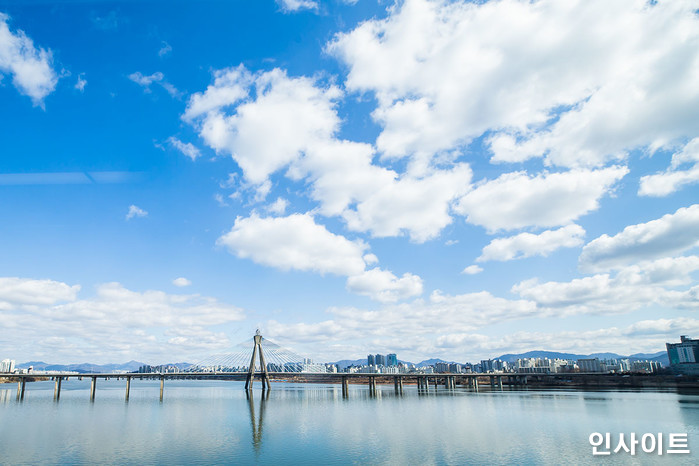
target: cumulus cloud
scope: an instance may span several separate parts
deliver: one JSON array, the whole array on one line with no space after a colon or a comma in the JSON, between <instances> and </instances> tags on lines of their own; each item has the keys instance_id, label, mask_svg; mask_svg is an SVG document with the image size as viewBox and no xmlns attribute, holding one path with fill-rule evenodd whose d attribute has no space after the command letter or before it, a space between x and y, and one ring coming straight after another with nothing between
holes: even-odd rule
<instances>
[{"instance_id":1,"label":"cumulus cloud","mask_svg":"<svg viewBox=\"0 0 699 466\"><path fill-rule=\"evenodd\" d=\"M80 290L80 285L70 285L60 282L46 279L40 280L12 277L0 277L0 310L12 309L14 306L35 305L51 305L63 301L72 301L76 299L77 294Z\"/></svg>"},{"instance_id":2,"label":"cumulus cloud","mask_svg":"<svg viewBox=\"0 0 699 466\"><path fill-rule=\"evenodd\" d=\"M472 275L478 274L482 272L483 268L475 264L465 267L462 272L463 274Z\"/></svg>"},{"instance_id":3,"label":"cumulus cloud","mask_svg":"<svg viewBox=\"0 0 699 466\"><path fill-rule=\"evenodd\" d=\"M504 353L523 352L542 349L586 354L603 351L613 351L623 354L638 352L654 352L663 347L665 342L677 339L677 334L699 333L699 320L683 317L639 321L622 328L610 327L593 330L520 331L503 334L500 326L494 324L532 317L560 316L560 310L541 308L538 303L527 299L511 300L496 297L484 292L450 296L435 291L428 301L418 300L406 303L387 305L375 312L354 308L331 308L331 319L314 322L283 323L272 320L265 324L265 335L273 339L278 337L298 348L305 348L320 358L333 360L350 357L360 357L368 352L399 352L402 358L423 358L428 355L465 362L496 357Z\"/></svg>"},{"instance_id":4,"label":"cumulus cloud","mask_svg":"<svg viewBox=\"0 0 699 466\"><path fill-rule=\"evenodd\" d=\"M572 280L568 282L551 282L541 283L536 279L525 280L512 287L512 291L524 298L537 303L542 312L555 313L562 315L575 314L601 314L629 312L655 304L668 308L683 309L699 309L699 301L696 296L697 286L686 290L676 290L672 288L693 283L690 274L699 270L699 256L688 257L666 258L645 262L620 269L616 274L605 273Z\"/></svg>"},{"instance_id":5,"label":"cumulus cloud","mask_svg":"<svg viewBox=\"0 0 699 466\"><path fill-rule=\"evenodd\" d=\"M633 148L653 147L695 135L699 114L699 89L695 84L699 31L695 1L657 2L635 1L610 4L603 0L563 2L548 0L533 2L517 0L478 2L435 0L407 0L391 6L385 18L366 21L347 33L338 34L326 49L349 67L345 86L351 91L372 92L379 102L373 116L382 128L376 147L387 158L436 153L468 142L490 131L489 143L495 162L514 162L544 156L546 163L565 167L598 166L622 158Z\"/></svg>"},{"instance_id":6,"label":"cumulus cloud","mask_svg":"<svg viewBox=\"0 0 699 466\"><path fill-rule=\"evenodd\" d=\"M365 254L369 246L361 241L351 241L344 237L330 232L322 225L318 224L310 214L305 214L294 214L284 217L259 217L256 213L246 218L238 217L231 231L220 237L216 243L223 246L241 258L248 258L259 264L286 270L312 271L322 274L329 273L347 277L347 289L358 294L365 295L379 301L390 302L422 294L422 279L408 272L398 279L392 272L376 268L366 270L367 266L375 264L378 260L374 254Z\"/></svg>"},{"instance_id":7,"label":"cumulus cloud","mask_svg":"<svg viewBox=\"0 0 699 466\"><path fill-rule=\"evenodd\" d=\"M192 283L190 280L184 277L179 277L175 279L174 279L172 283L176 286L179 287L186 287L191 285Z\"/></svg>"},{"instance_id":8,"label":"cumulus cloud","mask_svg":"<svg viewBox=\"0 0 699 466\"><path fill-rule=\"evenodd\" d=\"M560 248L570 248L582 245L585 231L580 225L572 224L556 230L548 230L539 234L523 233L511 237L494 239L488 245L484 247L481 255L475 261L482 262L491 260L504 261L529 257L537 255L547 256L552 252Z\"/></svg>"},{"instance_id":9,"label":"cumulus cloud","mask_svg":"<svg viewBox=\"0 0 699 466\"><path fill-rule=\"evenodd\" d=\"M266 207L266 211L279 215L283 215L290 202L284 198L278 197L276 201Z\"/></svg>"},{"instance_id":10,"label":"cumulus cloud","mask_svg":"<svg viewBox=\"0 0 699 466\"><path fill-rule=\"evenodd\" d=\"M148 214L148 212L134 205L131 205L128 212L125 217L127 221L128 220L139 217L146 217Z\"/></svg>"},{"instance_id":11,"label":"cumulus cloud","mask_svg":"<svg viewBox=\"0 0 699 466\"><path fill-rule=\"evenodd\" d=\"M642 176L640 180L639 195L661 197L671 194L685 186L698 183L699 181L699 137L693 139L684 146L681 151L673 154L670 167L665 171L657 174Z\"/></svg>"},{"instance_id":12,"label":"cumulus cloud","mask_svg":"<svg viewBox=\"0 0 699 466\"><path fill-rule=\"evenodd\" d=\"M0 12L0 79L4 73L12 76L12 82L19 92L30 97L35 105L41 106L45 97L54 91L59 78L53 68L52 51L34 47L33 41L21 30L11 31L9 25L9 17L5 14Z\"/></svg>"},{"instance_id":13,"label":"cumulus cloud","mask_svg":"<svg viewBox=\"0 0 699 466\"><path fill-rule=\"evenodd\" d=\"M660 218L644 223L628 226L621 232L613 236L605 234L595 239L583 247L579 260L579 265L582 270L591 271L602 271L620 267L645 260L649 260L680 253L699 245L699 203L688 207L678 209L674 214L667 214Z\"/></svg>"},{"instance_id":14,"label":"cumulus cloud","mask_svg":"<svg viewBox=\"0 0 699 466\"><path fill-rule=\"evenodd\" d=\"M252 74L242 66L220 71L215 74L214 84L203 93L194 94L190 99L183 118L188 121L196 121L205 142L217 151L230 154L242 169L246 178L253 183L263 183L270 174L288 165L315 140L328 138L338 129L339 119L334 110L336 100L341 94L340 89L333 85L323 89L315 86L314 80L306 77L289 78L284 71L277 69L268 72ZM239 103L234 114L225 114L225 108L247 97L253 89L256 96L256 100ZM269 137L271 127L276 137Z\"/></svg>"},{"instance_id":15,"label":"cumulus cloud","mask_svg":"<svg viewBox=\"0 0 699 466\"><path fill-rule=\"evenodd\" d=\"M85 358L95 361L111 362L138 358L172 363L172 358L190 358L197 353L223 350L229 343L226 335L209 328L245 318L242 309L221 303L216 299L193 294L168 294L158 290L132 291L117 283L108 283L97 286L94 296L83 298L77 296L81 286L46 280L0 278L0 316L7 332L1 344L10 344L13 348L3 347L4 352L10 351L14 354L72 361ZM61 335L60 339L50 339L56 335Z\"/></svg>"},{"instance_id":16,"label":"cumulus cloud","mask_svg":"<svg viewBox=\"0 0 699 466\"><path fill-rule=\"evenodd\" d=\"M403 354L434 354L436 337L447 332L472 332L480 327L509 320L525 318L536 314L536 304L525 300L510 300L496 297L487 292L470 293L459 295L448 295L438 291L432 293L428 301L420 299L405 303L384 305L380 310L366 310L354 308L333 308L329 310L332 319L314 323L283 323L272 321L265 323L265 333L271 338L281 336L299 346L308 345L317 348L323 348L328 357L345 357L353 352L360 354L375 350L397 351ZM336 345L343 350L330 355ZM365 343L371 348L362 348Z\"/></svg>"},{"instance_id":17,"label":"cumulus cloud","mask_svg":"<svg viewBox=\"0 0 699 466\"><path fill-rule=\"evenodd\" d=\"M505 353L520 353L535 350L547 349L554 351L588 354L606 351L627 355L638 353L653 353L664 347L666 342L678 340L677 335L686 333L695 334L699 331L699 320L685 317L639 321L625 327L609 327L582 331L578 330L572 331L540 332L523 331L504 335L491 336L480 333L450 333L440 336L433 347L432 354L455 355L451 358L461 361L476 361L480 359L496 357Z\"/></svg>"},{"instance_id":18,"label":"cumulus cloud","mask_svg":"<svg viewBox=\"0 0 699 466\"><path fill-rule=\"evenodd\" d=\"M194 161L201 156L201 152L197 147L190 143L185 143L172 135L167 141L173 147L189 158Z\"/></svg>"},{"instance_id":19,"label":"cumulus cloud","mask_svg":"<svg viewBox=\"0 0 699 466\"><path fill-rule=\"evenodd\" d=\"M296 12L301 10L316 9L318 8L318 3L314 0L277 0L277 2L285 12Z\"/></svg>"},{"instance_id":20,"label":"cumulus cloud","mask_svg":"<svg viewBox=\"0 0 699 466\"><path fill-rule=\"evenodd\" d=\"M193 94L182 119L195 125L206 144L217 151L231 155L241 168L247 182L264 187L269 185L269 175L286 168L286 176L295 181L304 181L310 183L310 196L320 204L318 211L321 215L342 217L350 230L369 233L377 238L407 234L416 243L436 237L443 228L452 222L453 203L468 191L472 173L467 163L457 163L448 168L436 168L430 165L418 166L402 174L388 168L373 164L374 148L369 144L336 139L340 121L336 110L337 100L343 95L337 86L321 86L315 79L290 77L280 69L259 73L251 73L241 66L215 72L214 83L202 93Z\"/></svg>"},{"instance_id":21,"label":"cumulus cloud","mask_svg":"<svg viewBox=\"0 0 699 466\"><path fill-rule=\"evenodd\" d=\"M482 183L460 199L455 209L459 213L467 216L467 221L474 224L484 226L488 231L509 230L527 227L550 227L568 224L585 214L599 208L599 199L610 192L614 184L628 173L628 168L614 166L598 170L576 169L560 173L544 173L532 177L524 172L506 173L497 178Z\"/></svg>"},{"instance_id":22,"label":"cumulus cloud","mask_svg":"<svg viewBox=\"0 0 699 466\"><path fill-rule=\"evenodd\" d=\"M344 276L358 275L364 272L365 264L362 257L368 246L360 241L352 241L328 231L324 226L317 224L310 214L295 214L285 217L270 217L264 218L254 214L246 218L238 217L231 231L220 237L216 243L227 248L241 258L248 258L259 264L286 270L314 271L322 274L329 273Z\"/></svg>"},{"instance_id":23,"label":"cumulus cloud","mask_svg":"<svg viewBox=\"0 0 699 466\"><path fill-rule=\"evenodd\" d=\"M423 288L423 283L420 277L406 272L401 278L396 277L392 272L378 268L374 268L366 271L360 275L352 276L347 279L347 287L350 291L358 294L365 295L382 302L393 302L416 296L422 294Z\"/></svg>"}]
</instances>

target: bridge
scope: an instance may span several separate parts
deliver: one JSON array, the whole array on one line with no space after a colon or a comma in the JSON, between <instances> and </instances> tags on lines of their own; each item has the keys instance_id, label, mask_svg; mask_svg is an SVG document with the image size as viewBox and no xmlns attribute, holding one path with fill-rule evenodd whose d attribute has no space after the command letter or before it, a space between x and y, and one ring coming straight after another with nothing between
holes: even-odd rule
<instances>
[{"instance_id":1,"label":"bridge","mask_svg":"<svg viewBox=\"0 0 699 466\"><path fill-rule=\"evenodd\" d=\"M396 394L402 394L405 385L415 385L419 394L440 387L453 391L458 386L477 392L484 386L490 386L490 390L503 390L503 386L520 387L544 381L552 383L589 383L600 385L601 380L608 378L609 374L591 373L553 373L549 374L535 373L438 373L430 374L417 372L388 374L384 373L341 373L313 372L314 367L298 355L262 337L258 331L252 339L238 344L235 352L211 356L178 372L156 373L111 373L67 374L56 372L9 374L4 377L17 382L17 401L24 401L26 382L40 378L54 380L54 401L60 401L62 381L70 379L90 379L90 400L95 401L98 380L116 379L125 381L125 401L129 400L132 380L160 379L160 401L163 401L166 380L220 380L245 381L244 389L251 393L255 380L259 380L263 392L268 391L273 387L270 381L341 384L343 397L349 397L349 384L364 384L368 386L370 395L376 395L377 384L393 384Z\"/></svg>"}]
</instances>

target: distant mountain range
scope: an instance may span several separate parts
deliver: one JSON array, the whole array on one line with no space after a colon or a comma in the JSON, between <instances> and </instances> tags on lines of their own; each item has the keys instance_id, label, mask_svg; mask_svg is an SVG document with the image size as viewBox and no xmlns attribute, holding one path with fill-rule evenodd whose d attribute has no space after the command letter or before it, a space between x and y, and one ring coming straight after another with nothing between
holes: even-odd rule
<instances>
[{"instance_id":1,"label":"distant mountain range","mask_svg":"<svg viewBox=\"0 0 699 466\"><path fill-rule=\"evenodd\" d=\"M58 364L50 364L40 361L34 361L26 362L16 366L20 369L25 369L31 366L34 370L47 371L66 371L82 373L107 373L124 371L133 372L137 371L140 367L148 364L133 360L126 363L120 364L104 364L102 365L87 363L62 365ZM182 369L192 365L188 363L173 363L172 365L176 366Z\"/></svg>"},{"instance_id":2,"label":"distant mountain range","mask_svg":"<svg viewBox=\"0 0 699 466\"><path fill-rule=\"evenodd\" d=\"M639 353L625 356L614 353L595 353L586 355L538 350L515 354L505 354L493 359L498 359L508 362L513 362L518 359L529 358L570 359L574 360L591 358L610 359L649 360L658 362L663 366L669 366L667 352L661 351L654 353ZM50 364L40 361L29 361L16 366L20 369L25 369L31 366L36 370L47 371L68 371L82 373L107 373L123 371L134 372L147 363L132 360L122 364L105 364L101 365L88 363L61 365L57 364ZM340 370L352 365L358 366L367 364L367 358L351 360L341 360L331 363L337 365ZM447 361L436 358L432 358L416 363L398 360L402 363L413 364L418 367L430 366L440 362L454 363L456 361ZM183 369L189 367L191 363L171 363L163 365L173 365Z\"/></svg>"}]
</instances>

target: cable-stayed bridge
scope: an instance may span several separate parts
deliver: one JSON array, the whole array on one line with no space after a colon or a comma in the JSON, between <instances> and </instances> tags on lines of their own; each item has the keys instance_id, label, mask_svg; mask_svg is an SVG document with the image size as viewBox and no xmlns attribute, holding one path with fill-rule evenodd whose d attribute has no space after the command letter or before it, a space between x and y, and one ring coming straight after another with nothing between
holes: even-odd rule
<instances>
[{"instance_id":1,"label":"cable-stayed bridge","mask_svg":"<svg viewBox=\"0 0 699 466\"><path fill-rule=\"evenodd\" d=\"M290 373L319 372L321 367L325 372L325 366L320 364L312 364L310 360L263 337L258 333L254 337L234 345L231 352L212 355L190 366L186 371L191 372L215 372L219 373L228 372L249 372L254 350L258 350L264 358L267 372L273 372ZM255 363L254 371L263 371L261 357ZM259 347L255 342L255 337L260 337Z\"/></svg>"},{"instance_id":2,"label":"cable-stayed bridge","mask_svg":"<svg viewBox=\"0 0 699 466\"><path fill-rule=\"evenodd\" d=\"M160 379L160 400L163 400L165 379L182 379L198 380L207 379L245 381L245 389L251 391L256 378L261 382L262 392L271 389L271 380L296 382L341 383L343 398L348 396L350 382L368 385L370 394L376 394L377 383L393 383L396 394L402 394L404 384L415 384L419 393L427 393L433 385L435 391L439 385L453 391L458 385L478 393L480 384L489 383L491 390L503 390L503 385L515 387L527 384L529 380L556 382L564 382L576 379L592 385L601 385L602 379L609 378L609 374L589 373L555 373L551 374L507 373L482 374L476 373L403 373L393 374L371 373L326 373L324 364L313 364L309 360L262 337L258 330L255 336L234 346L230 353L212 355L179 372L156 373L94 374L31 373L25 374L9 374L5 377L17 381L17 401L23 401L27 382L39 378L50 378L55 381L54 400L60 399L62 381L71 378L90 378L90 400L94 401L98 379L126 379L125 398L128 402L132 379Z\"/></svg>"}]
</instances>

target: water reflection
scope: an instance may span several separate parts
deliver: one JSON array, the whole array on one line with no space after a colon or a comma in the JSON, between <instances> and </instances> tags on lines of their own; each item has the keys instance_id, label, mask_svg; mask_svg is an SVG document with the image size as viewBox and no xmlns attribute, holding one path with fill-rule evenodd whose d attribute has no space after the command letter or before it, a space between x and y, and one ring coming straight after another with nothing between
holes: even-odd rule
<instances>
[{"instance_id":1,"label":"water reflection","mask_svg":"<svg viewBox=\"0 0 699 466\"><path fill-rule=\"evenodd\" d=\"M690 445L699 444L699 396L693 394L598 391L474 391L468 388L419 390L412 384L399 396L392 385L378 385L373 394L367 385L351 384L346 399L340 385L275 383L271 391L244 392L242 382L212 381L172 381L162 404L158 402L159 381L145 381L132 385L131 401L125 406L123 381L102 382L94 405L89 402L89 381L65 383L60 405L53 402L53 382L34 382L24 403L15 402L16 384L0 386L0 464L32 464L52 462L67 464L284 464L315 458L315 463L332 464L360 463L423 464L567 464L592 463L588 439L591 432L688 432ZM617 461L633 463L636 458L617 456ZM506 438L507 448L498 440Z\"/></svg>"},{"instance_id":2,"label":"water reflection","mask_svg":"<svg viewBox=\"0 0 699 466\"><path fill-rule=\"evenodd\" d=\"M261 449L263 429L265 405L269 398L270 390L262 391L258 398L260 398L259 405L259 419L256 415L254 396L253 391L246 390L246 395L248 402L252 434L252 441L256 454L259 455Z\"/></svg>"},{"instance_id":3,"label":"water reflection","mask_svg":"<svg viewBox=\"0 0 699 466\"><path fill-rule=\"evenodd\" d=\"M1 390L0 391L0 403L5 404L5 403L9 403L11 401L15 401L15 397L12 389L3 389Z\"/></svg>"}]
</instances>

